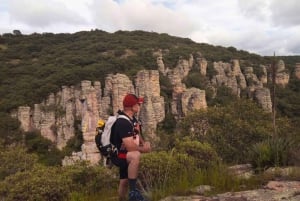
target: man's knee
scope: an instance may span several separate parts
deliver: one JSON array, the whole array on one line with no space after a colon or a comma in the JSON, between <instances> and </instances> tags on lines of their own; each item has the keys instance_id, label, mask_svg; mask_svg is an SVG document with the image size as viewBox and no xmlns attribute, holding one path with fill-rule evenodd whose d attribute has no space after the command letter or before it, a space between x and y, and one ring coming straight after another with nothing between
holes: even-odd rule
<instances>
[{"instance_id":1,"label":"man's knee","mask_svg":"<svg viewBox=\"0 0 300 201\"><path fill-rule=\"evenodd\" d=\"M130 163L132 161L139 162L140 160L141 153L138 151L130 151L132 152L127 152L127 159Z\"/></svg>"}]
</instances>

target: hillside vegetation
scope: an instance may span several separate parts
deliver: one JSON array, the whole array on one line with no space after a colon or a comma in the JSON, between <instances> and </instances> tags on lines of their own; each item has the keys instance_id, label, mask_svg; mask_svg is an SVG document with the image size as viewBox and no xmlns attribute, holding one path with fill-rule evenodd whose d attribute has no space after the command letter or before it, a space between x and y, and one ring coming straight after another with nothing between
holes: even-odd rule
<instances>
[{"instance_id":1,"label":"hillside vegetation","mask_svg":"<svg viewBox=\"0 0 300 201\"><path fill-rule=\"evenodd\" d=\"M160 138L155 152L146 156L141 163L141 182L147 191L152 191L152 201L173 193L184 194L187 189L196 185L207 184L215 186L216 192L237 190L242 186L249 188L261 184L263 179L258 176L255 183L234 178L225 169L223 164L251 163L258 172L272 166L296 165L300 163L299 155L300 129L300 82L293 74L295 63L300 62L300 56L264 57L231 47L224 47L194 42L187 38L174 37L167 34L139 31L119 31L111 34L100 30L95 30L69 34L37 33L29 35L16 35L8 33L0 36L0 156L2 163L0 170L0 198L10 201L19 200L100 200L106 200L108 195L116 196L117 180L110 175L117 174L116 169L108 170L101 166L91 167L85 164L77 164L73 167L61 167L61 159L72 151L79 151L81 144L80 133L75 133L80 138L69 141L65 150L60 151L48 140L41 137L38 131L25 133L19 129L20 122L10 116L10 112L22 105L32 105L43 101L51 93L57 92L62 86L78 85L82 80L101 81L102 84L107 74L116 73L123 73L133 78L140 69L157 69L156 57L152 54L162 49L165 66L174 68L179 58L188 58L190 54L201 54L208 62L208 74L213 72L212 63L220 61L229 62L233 59L239 59L242 71L246 66L252 66L255 73L260 74L260 64L267 65L275 59L283 59L290 76L290 83L284 88L276 86L276 133L274 133L271 114L267 113L251 100L239 99L231 94L228 88L222 87L216 97L208 99L208 111L196 111L188 115L177 123L171 113L167 113L164 121L158 127L157 132ZM187 86L203 88L209 78L201 76L193 69L184 80ZM166 77L160 77L161 91L167 100L171 98L172 88ZM202 127L207 126L207 131Z\"/></svg>"},{"instance_id":2,"label":"hillside vegetation","mask_svg":"<svg viewBox=\"0 0 300 201\"><path fill-rule=\"evenodd\" d=\"M200 51L203 55L210 63L214 61L229 61L233 58L241 59L254 64L266 63L268 59L231 47L227 48L205 44L198 44L189 39L174 37L164 34L160 34L141 31L128 32L126 31L119 31L112 34L102 31L97 30L88 32L80 32L73 34L54 34L50 33L23 35L3 34L0 38L0 59L1 73L0 78L1 82L0 91L1 98L0 111L8 111L20 105L39 103L50 93L57 91L62 85L76 85L82 80L98 80L103 81L105 76L110 73L124 73L131 77L135 75L138 70L145 69L157 69L156 60L152 53L160 49L164 50L164 62L170 68L174 67L179 57L183 57L188 58L189 55Z\"/></svg>"}]
</instances>

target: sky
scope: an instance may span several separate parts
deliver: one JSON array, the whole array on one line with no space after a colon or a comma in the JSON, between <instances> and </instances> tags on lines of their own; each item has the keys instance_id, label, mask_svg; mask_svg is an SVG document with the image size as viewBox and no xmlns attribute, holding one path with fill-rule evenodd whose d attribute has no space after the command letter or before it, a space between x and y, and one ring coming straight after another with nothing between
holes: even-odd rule
<instances>
[{"instance_id":1,"label":"sky","mask_svg":"<svg viewBox=\"0 0 300 201\"><path fill-rule=\"evenodd\" d=\"M112 33L119 30L125 30L129 31L140 30L162 33L185 38L189 38L198 43L205 43L227 47L232 46L239 50L243 50L262 55L273 55L274 53L279 56L300 55L300 10L300 0L0 0L0 34L7 33L12 33L13 30L20 30L22 34L41 33L47 32L56 33L73 33L81 31L89 31L93 29L98 29Z\"/></svg>"}]
</instances>

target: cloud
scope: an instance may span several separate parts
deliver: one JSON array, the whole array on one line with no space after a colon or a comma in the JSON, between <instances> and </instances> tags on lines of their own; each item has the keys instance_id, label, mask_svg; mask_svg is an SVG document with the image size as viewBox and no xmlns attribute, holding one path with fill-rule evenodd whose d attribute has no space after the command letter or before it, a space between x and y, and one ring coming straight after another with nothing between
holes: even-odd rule
<instances>
[{"instance_id":1,"label":"cloud","mask_svg":"<svg viewBox=\"0 0 300 201\"><path fill-rule=\"evenodd\" d=\"M71 33L84 30L101 29L105 31L112 32L119 30L142 30L168 34L181 37L190 38L196 42L203 42L215 45L230 46L264 55L272 55L274 51L284 55L300 54L300 15L297 14L300 9L300 5L297 0L287 0L283 1L279 0L230 0L222 1L200 0L81 0L0 0L0 33L12 32L12 30L17 29L26 34L36 32L49 32L58 33L67 32Z\"/></svg>"},{"instance_id":2,"label":"cloud","mask_svg":"<svg viewBox=\"0 0 300 201\"><path fill-rule=\"evenodd\" d=\"M271 13L272 11L271 18L272 16L272 21L275 25L284 26L282 27L293 26L300 26L300 14L299 16L300 5L298 0L287 0L283 1L279 0L272 0L270 7Z\"/></svg>"},{"instance_id":3,"label":"cloud","mask_svg":"<svg viewBox=\"0 0 300 201\"><path fill-rule=\"evenodd\" d=\"M138 0L125 0L120 3L110 0L103 0L99 1L95 0L91 6L95 22L99 29L103 29L108 31L125 30L142 30L158 32L163 33L168 33L179 36L183 36L186 35L196 28L188 19L185 14L176 12L169 8L163 6L163 4L157 2L154 4L146 0L142 1Z\"/></svg>"},{"instance_id":4,"label":"cloud","mask_svg":"<svg viewBox=\"0 0 300 201\"><path fill-rule=\"evenodd\" d=\"M62 2L58 1L38 0L40 1L31 0L23 1L13 0L8 1L8 6L11 20L17 23L23 23L23 24L35 27L44 27L58 23L73 24L73 25L85 23L85 19L79 15L75 12L67 8Z\"/></svg>"},{"instance_id":5,"label":"cloud","mask_svg":"<svg viewBox=\"0 0 300 201\"><path fill-rule=\"evenodd\" d=\"M241 13L248 18L252 18L253 19L267 21L269 18L271 14L270 8L270 4L272 0L263 0L265 1L257 0L250 0L252 1L246 0L238 0L238 8L239 8Z\"/></svg>"}]
</instances>

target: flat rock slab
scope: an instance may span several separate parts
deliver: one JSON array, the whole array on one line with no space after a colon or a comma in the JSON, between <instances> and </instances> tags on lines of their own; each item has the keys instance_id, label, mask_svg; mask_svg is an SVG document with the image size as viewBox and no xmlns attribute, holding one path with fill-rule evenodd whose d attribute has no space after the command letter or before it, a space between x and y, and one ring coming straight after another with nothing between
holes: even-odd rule
<instances>
[{"instance_id":1,"label":"flat rock slab","mask_svg":"<svg viewBox=\"0 0 300 201\"><path fill-rule=\"evenodd\" d=\"M211 197L207 197L199 195L184 196L171 196L161 200L162 201L300 201L300 181L271 181L261 189L251 190L247 191L233 192L229 192L221 194Z\"/></svg>"}]
</instances>

